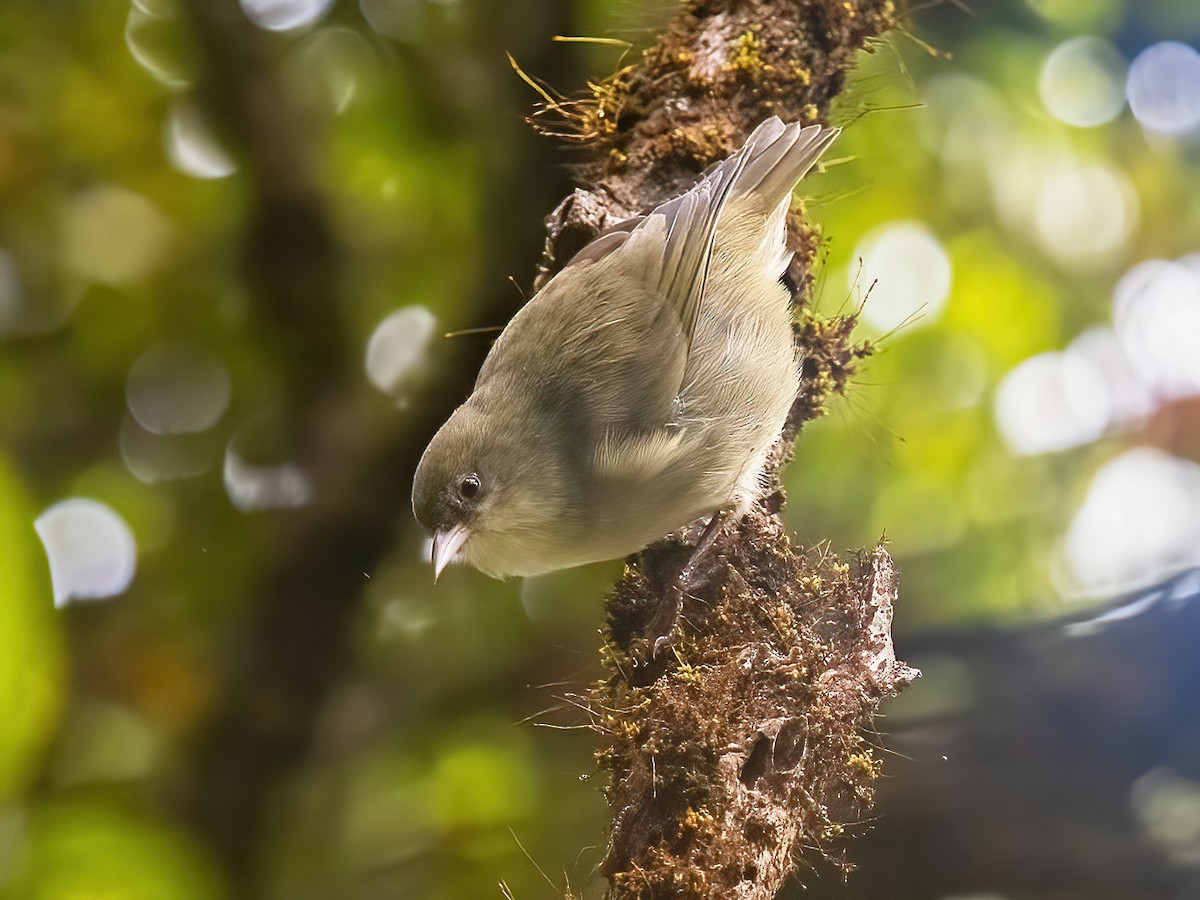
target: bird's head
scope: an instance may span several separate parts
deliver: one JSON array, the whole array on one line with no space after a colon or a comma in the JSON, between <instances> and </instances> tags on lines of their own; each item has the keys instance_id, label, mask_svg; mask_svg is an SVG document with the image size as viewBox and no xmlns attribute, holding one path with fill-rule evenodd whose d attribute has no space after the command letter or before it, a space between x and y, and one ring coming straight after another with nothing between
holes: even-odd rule
<instances>
[{"instance_id":1,"label":"bird's head","mask_svg":"<svg viewBox=\"0 0 1200 900\"><path fill-rule=\"evenodd\" d=\"M513 443L504 427L471 401L456 410L431 441L415 471L412 500L415 518L433 534L432 559L436 578L451 561L460 558L491 576L522 574L530 558L540 553L540 539L563 515L563 500L554 465L542 446Z\"/></svg>"}]
</instances>

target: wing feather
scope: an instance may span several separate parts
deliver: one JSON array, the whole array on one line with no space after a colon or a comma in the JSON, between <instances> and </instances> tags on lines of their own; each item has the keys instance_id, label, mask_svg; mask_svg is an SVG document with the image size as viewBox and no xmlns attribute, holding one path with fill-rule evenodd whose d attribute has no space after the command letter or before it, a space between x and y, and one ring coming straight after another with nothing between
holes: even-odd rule
<instances>
[{"instance_id":1,"label":"wing feather","mask_svg":"<svg viewBox=\"0 0 1200 900\"><path fill-rule=\"evenodd\" d=\"M776 116L761 123L737 152L715 166L689 191L660 205L648 213L617 223L604 231L573 258L568 266L599 261L629 242L631 238L643 237L652 222L658 219L664 228L658 272L652 273L654 293L675 310L688 348L703 304L714 245L718 235L722 212L732 203L751 197L768 214L788 198L795 186L838 136L839 130L817 125L785 124Z\"/></svg>"}]
</instances>

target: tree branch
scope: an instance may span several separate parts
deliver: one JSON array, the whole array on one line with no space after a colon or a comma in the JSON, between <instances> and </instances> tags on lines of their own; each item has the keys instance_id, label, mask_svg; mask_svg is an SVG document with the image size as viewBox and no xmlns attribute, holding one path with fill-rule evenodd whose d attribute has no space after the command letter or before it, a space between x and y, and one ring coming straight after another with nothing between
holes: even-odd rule
<instances>
[{"instance_id":1,"label":"tree branch","mask_svg":"<svg viewBox=\"0 0 1200 900\"><path fill-rule=\"evenodd\" d=\"M696 526L635 556L607 600L606 678L591 692L596 727L606 737L598 759L611 776L612 836L603 868L615 897L770 898L794 870L800 849L817 847L824 855L849 822L860 821L871 806L880 766L864 736L882 699L895 694L917 674L894 657L890 631L897 581L894 565L882 546L860 557L856 571L823 553L794 548L782 523L779 474L802 423L821 414L830 392L841 392L867 346L851 344L852 316L822 322L810 312L811 268L820 237L797 215L788 222L799 313L796 334L804 362L804 386L768 466L769 497L719 539L705 559L707 582L684 606L685 631L672 659L646 663L642 649L648 625L696 537ZM731 153L766 115L808 122L822 120L863 43L893 25L894 6L886 0L703 0L686 6L641 60L575 100L547 104L532 117L536 128L585 145L590 155L575 170L581 186L548 217L542 283L602 228L681 192L711 163Z\"/></svg>"}]
</instances>

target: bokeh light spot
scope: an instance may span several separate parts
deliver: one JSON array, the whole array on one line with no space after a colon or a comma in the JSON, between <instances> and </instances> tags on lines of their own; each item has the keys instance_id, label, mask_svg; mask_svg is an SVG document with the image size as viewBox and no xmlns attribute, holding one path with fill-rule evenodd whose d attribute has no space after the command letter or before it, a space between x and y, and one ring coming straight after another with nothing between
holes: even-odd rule
<instances>
[{"instance_id":1,"label":"bokeh light spot","mask_svg":"<svg viewBox=\"0 0 1200 900\"><path fill-rule=\"evenodd\" d=\"M1087 362L1103 381L1108 397L1110 425L1126 425L1152 412L1156 403L1147 386L1135 375L1115 332L1107 326L1097 326L1083 332L1071 342L1066 353Z\"/></svg>"},{"instance_id":2,"label":"bokeh light spot","mask_svg":"<svg viewBox=\"0 0 1200 900\"><path fill-rule=\"evenodd\" d=\"M1131 109L1138 120L1146 130L1169 135L1185 134L1200 128L1200 54L1193 48L1180 42L1168 41L1149 46L1134 59L1130 69L1126 89Z\"/></svg>"},{"instance_id":3,"label":"bokeh light spot","mask_svg":"<svg viewBox=\"0 0 1200 900\"><path fill-rule=\"evenodd\" d=\"M203 431L213 426L224 414L230 401L231 389L229 373L221 361L202 347L185 343L162 342L152 346L140 355L129 370L126 386L127 405L131 414L144 429L155 434L183 434Z\"/></svg>"},{"instance_id":4,"label":"bokeh light spot","mask_svg":"<svg viewBox=\"0 0 1200 900\"><path fill-rule=\"evenodd\" d=\"M1188 866L1200 866L1200 782L1181 776L1168 767L1154 769L1140 776L1133 784L1130 799L1132 809L1144 833L1155 847L1176 862Z\"/></svg>"},{"instance_id":5,"label":"bokeh light spot","mask_svg":"<svg viewBox=\"0 0 1200 900\"><path fill-rule=\"evenodd\" d=\"M1091 36L1078 36L1062 42L1047 57L1042 67L1039 80L1039 90L1042 101L1052 116L1067 124L1080 127L1094 127L1111 121L1121 112L1125 102L1126 61L1110 42Z\"/></svg>"},{"instance_id":6,"label":"bokeh light spot","mask_svg":"<svg viewBox=\"0 0 1200 900\"><path fill-rule=\"evenodd\" d=\"M1109 422L1111 406L1107 389L1101 375L1087 359L1073 353L1042 353L1025 361L1006 375L996 392L995 417L999 431L1012 452L1019 455L1037 454L1062 450L1088 443L1100 436Z\"/></svg>"},{"instance_id":7,"label":"bokeh light spot","mask_svg":"<svg viewBox=\"0 0 1200 900\"><path fill-rule=\"evenodd\" d=\"M218 179L226 177L236 171L236 166L215 140L198 110L190 104L178 103L172 107L167 121L165 140L168 157L173 165L180 171L198 179Z\"/></svg>"},{"instance_id":8,"label":"bokeh light spot","mask_svg":"<svg viewBox=\"0 0 1200 900\"><path fill-rule=\"evenodd\" d=\"M1035 203L1034 225L1039 241L1049 254L1061 262L1069 264L1089 263L1112 254L1125 243L1138 219L1139 208L1136 194L1125 175L1109 166L1097 163L1064 163L1044 171Z\"/></svg>"},{"instance_id":9,"label":"bokeh light spot","mask_svg":"<svg viewBox=\"0 0 1200 900\"><path fill-rule=\"evenodd\" d=\"M126 415L123 420L118 435L118 444L122 460L127 468L139 481L148 484L197 476L210 469L219 456L220 444L204 436L153 433L143 428L132 415Z\"/></svg>"},{"instance_id":10,"label":"bokeh light spot","mask_svg":"<svg viewBox=\"0 0 1200 900\"><path fill-rule=\"evenodd\" d=\"M1128 451L1104 464L1093 476L1084 502L1071 523L1061 547L1069 583L1064 588L1092 594L1109 594L1155 581L1174 569L1200 562L1200 466L1153 448L1139 447Z\"/></svg>"},{"instance_id":11,"label":"bokeh light spot","mask_svg":"<svg viewBox=\"0 0 1200 900\"><path fill-rule=\"evenodd\" d=\"M527 813L535 800L538 783L532 776L528 760L510 748L498 745L468 744L449 748L435 761L430 784L430 808L434 822L447 832L466 827L478 827L507 821Z\"/></svg>"},{"instance_id":12,"label":"bokeh light spot","mask_svg":"<svg viewBox=\"0 0 1200 900\"><path fill-rule=\"evenodd\" d=\"M95 281L115 286L131 283L145 276L160 262L168 244L169 224L155 206L143 196L115 186L101 185L86 190L70 201L64 211L63 244L67 263L80 274Z\"/></svg>"},{"instance_id":13,"label":"bokeh light spot","mask_svg":"<svg viewBox=\"0 0 1200 900\"><path fill-rule=\"evenodd\" d=\"M365 368L369 379L379 390L398 400L402 400L403 390L411 377L426 359L429 344L435 333L437 321L432 312L421 306L409 306L391 313L378 324L368 342L365 360Z\"/></svg>"},{"instance_id":14,"label":"bokeh light spot","mask_svg":"<svg viewBox=\"0 0 1200 900\"><path fill-rule=\"evenodd\" d=\"M1118 282L1113 294L1113 316L1115 331L1131 368L1147 387L1161 397L1176 398L1200 394L1200 270L1185 261L1150 260L1134 266Z\"/></svg>"},{"instance_id":15,"label":"bokeh light spot","mask_svg":"<svg viewBox=\"0 0 1200 900\"><path fill-rule=\"evenodd\" d=\"M234 447L234 441L226 449L223 474L226 492L235 508L244 513L277 509L299 508L311 502L313 495L313 485L307 473L293 462L271 465L260 465L247 462Z\"/></svg>"},{"instance_id":16,"label":"bokeh light spot","mask_svg":"<svg viewBox=\"0 0 1200 900\"><path fill-rule=\"evenodd\" d=\"M332 5L333 0L241 0L242 7L247 17L261 28L274 31L288 31L311 27L327 13Z\"/></svg>"},{"instance_id":17,"label":"bokeh light spot","mask_svg":"<svg viewBox=\"0 0 1200 900\"><path fill-rule=\"evenodd\" d=\"M106 801L103 795L56 792L44 802L29 806L27 851L9 895L43 900L215 900L230 896L201 845L169 821L131 812L130 805Z\"/></svg>"},{"instance_id":18,"label":"bokeh light spot","mask_svg":"<svg viewBox=\"0 0 1200 900\"><path fill-rule=\"evenodd\" d=\"M137 546L132 532L121 516L105 504L91 498L71 498L52 505L36 519L34 526L45 548L49 561L55 604L61 606L72 600L93 600L121 594L129 585L136 571Z\"/></svg>"},{"instance_id":19,"label":"bokeh light spot","mask_svg":"<svg viewBox=\"0 0 1200 900\"><path fill-rule=\"evenodd\" d=\"M863 318L878 333L888 333L898 328L932 324L939 318L947 300L951 285L951 262L941 243L921 222L897 222L885 226L867 235L856 248L854 256L862 260L861 273L853 267L849 273L850 288L860 300L864 297Z\"/></svg>"},{"instance_id":20,"label":"bokeh light spot","mask_svg":"<svg viewBox=\"0 0 1200 900\"><path fill-rule=\"evenodd\" d=\"M177 90L187 87L193 79L176 12L170 3L138 0L130 6L124 34L126 46L134 60L158 82L169 89Z\"/></svg>"}]
</instances>

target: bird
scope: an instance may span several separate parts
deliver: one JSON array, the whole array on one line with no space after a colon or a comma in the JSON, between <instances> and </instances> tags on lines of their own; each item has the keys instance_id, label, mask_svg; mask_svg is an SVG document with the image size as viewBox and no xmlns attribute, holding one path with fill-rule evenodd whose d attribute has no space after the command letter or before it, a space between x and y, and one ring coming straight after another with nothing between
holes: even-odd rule
<instances>
[{"instance_id":1,"label":"bird","mask_svg":"<svg viewBox=\"0 0 1200 900\"><path fill-rule=\"evenodd\" d=\"M690 189L644 213L607 228L582 249L519 310L493 343L470 394L433 436L415 470L412 497L414 516L432 534L431 555L435 580L450 562L460 560L493 577L528 576L629 555L699 519L710 517L696 554L711 542L722 521L745 513L763 491L762 467L783 426L799 389L800 369L792 325L791 293L782 280L792 255L786 245L786 218L793 190L837 137L840 130L820 125L785 124L774 115L759 124L738 150L714 166Z\"/></svg>"}]
</instances>

